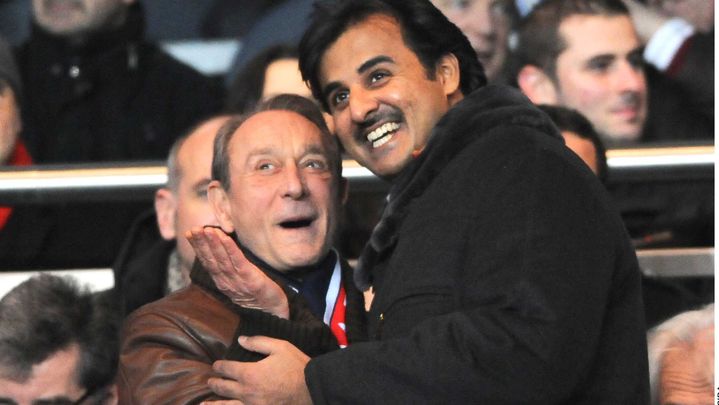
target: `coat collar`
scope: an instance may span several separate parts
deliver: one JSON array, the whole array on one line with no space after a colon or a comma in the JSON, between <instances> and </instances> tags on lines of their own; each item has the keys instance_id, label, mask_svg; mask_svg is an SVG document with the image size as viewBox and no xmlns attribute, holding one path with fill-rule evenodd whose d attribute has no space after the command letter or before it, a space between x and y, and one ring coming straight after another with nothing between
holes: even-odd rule
<instances>
[{"instance_id":1,"label":"coat collar","mask_svg":"<svg viewBox=\"0 0 719 405\"><path fill-rule=\"evenodd\" d=\"M423 152L405 168L395 181L392 187L383 213L360 257L354 274L355 282L361 290L367 290L372 283L372 269L379 259L391 249L397 242L399 228L412 201L421 195L459 152L491 130L504 125L529 126L556 138L562 139L556 128L544 113L539 110L517 89L506 86L489 85L475 91L451 108L437 123Z\"/></svg>"}]
</instances>

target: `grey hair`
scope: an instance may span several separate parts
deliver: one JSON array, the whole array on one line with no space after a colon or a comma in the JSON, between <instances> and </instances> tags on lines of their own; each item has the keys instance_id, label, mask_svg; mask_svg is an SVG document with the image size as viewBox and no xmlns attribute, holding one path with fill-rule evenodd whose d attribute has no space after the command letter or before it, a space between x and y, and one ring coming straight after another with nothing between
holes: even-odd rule
<instances>
[{"instance_id":1,"label":"grey hair","mask_svg":"<svg viewBox=\"0 0 719 405\"><path fill-rule=\"evenodd\" d=\"M251 112L241 115L232 117L218 132L214 145L211 179L219 181L223 189L230 190L230 161L229 144L237 129L246 121L255 115L267 111L286 111L295 112L311 122L320 130L322 142L327 152L331 169L336 181L341 178L341 159L338 141L330 132L319 108L312 100L298 95L290 94L282 94L264 101Z\"/></svg>"},{"instance_id":2,"label":"grey hair","mask_svg":"<svg viewBox=\"0 0 719 405\"><path fill-rule=\"evenodd\" d=\"M650 379L651 399L651 404L659 404L660 384L659 382L661 373L662 361L665 354L670 350L672 346L678 342L691 343L698 332L714 323L714 304L712 303L699 309L690 311L683 312L667 320L653 328L648 333L648 355Z\"/></svg>"}]
</instances>

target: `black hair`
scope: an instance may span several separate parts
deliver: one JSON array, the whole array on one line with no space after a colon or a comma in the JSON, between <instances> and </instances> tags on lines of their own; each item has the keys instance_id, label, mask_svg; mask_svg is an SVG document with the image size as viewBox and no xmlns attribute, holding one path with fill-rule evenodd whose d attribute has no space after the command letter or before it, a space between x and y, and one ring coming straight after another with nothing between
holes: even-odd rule
<instances>
[{"instance_id":1,"label":"black hair","mask_svg":"<svg viewBox=\"0 0 719 405\"><path fill-rule=\"evenodd\" d=\"M629 11L621 0L545 0L537 4L527 16L520 23L518 29L518 42L514 54L515 59L514 64L517 69L527 65L534 65L541 69L552 78L556 80L556 61L560 54L566 49L567 43L559 34L559 27L564 20L575 15L593 15L606 16L629 15Z\"/></svg>"},{"instance_id":2,"label":"black hair","mask_svg":"<svg viewBox=\"0 0 719 405\"><path fill-rule=\"evenodd\" d=\"M606 154L606 149L598 134L591 123L586 117L576 110L564 107L549 105L539 105L538 107L548 115L560 131L569 131L584 139L591 141L594 146L597 165L597 175L603 183L606 183L608 175L608 168Z\"/></svg>"},{"instance_id":3,"label":"black hair","mask_svg":"<svg viewBox=\"0 0 719 405\"><path fill-rule=\"evenodd\" d=\"M32 377L33 366L41 363L59 351L67 349L76 344L81 352L76 378L77 384L90 392L96 393L110 386L114 381L117 370L119 346L118 331L120 323L119 308L115 306L116 298L112 293L93 294L79 288L72 278L43 274L33 277L18 285L0 300L0 376L22 383Z\"/></svg>"},{"instance_id":4,"label":"black hair","mask_svg":"<svg viewBox=\"0 0 719 405\"><path fill-rule=\"evenodd\" d=\"M452 53L458 59L460 70L460 89L465 96L487 83L484 70L468 40L457 26L453 24L436 8L427 0L350 0L342 1L326 0L315 3L309 27L300 41L300 69L303 79L308 82L314 96L321 104L325 110L329 110L319 82L319 71L322 58L327 49L351 26L378 14L390 16L398 22L404 43L415 53L422 64L429 79L434 79L437 64L443 56Z\"/></svg>"}]
</instances>

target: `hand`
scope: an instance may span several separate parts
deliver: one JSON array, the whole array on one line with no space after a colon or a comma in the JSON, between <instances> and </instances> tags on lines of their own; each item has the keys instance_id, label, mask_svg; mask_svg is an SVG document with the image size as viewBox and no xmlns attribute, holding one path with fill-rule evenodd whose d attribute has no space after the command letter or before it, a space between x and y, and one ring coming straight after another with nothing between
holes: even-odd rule
<instances>
[{"instance_id":1,"label":"hand","mask_svg":"<svg viewBox=\"0 0 719 405\"><path fill-rule=\"evenodd\" d=\"M245 405L256 404L312 404L308 389L305 384L304 369L309 360L307 356L289 342L262 336L253 337L239 337L239 344L248 350L268 355L268 357L256 363L247 363L223 360L213 363L213 370L224 378L209 378L208 385L216 394L241 402L222 402L231 405L241 404Z\"/></svg>"},{"instance_id":2,"label":"hand","mask_svg":"<svg viewBox=\"0 0 719 405\"><path fill-rule=\"evenodd\" d=\"M210 275L218 289L224 293L232 302L242 307L259 309L285 319L289 319L289 307L286 295L278 285L247 259L234 241L220 229L209 227L203 228L194 228L185 235L195 251L197 258Z\"/></svg>"}]
</instances>

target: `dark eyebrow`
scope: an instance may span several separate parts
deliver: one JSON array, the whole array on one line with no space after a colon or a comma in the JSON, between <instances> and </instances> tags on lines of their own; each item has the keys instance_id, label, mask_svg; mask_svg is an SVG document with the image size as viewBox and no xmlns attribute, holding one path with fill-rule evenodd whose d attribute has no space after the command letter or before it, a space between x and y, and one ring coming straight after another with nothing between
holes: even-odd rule
<instances>
[{"instance_id":1,"label":"dark eyebrow","mask_svg":"<svg viewBox=\"0 0 719 405\"><path fill-rule=\"evenodd\" d=\"M390 56L381 55L370 59L361 64L357 69L357 73L362 74L367 70L378 64L387 62L394 63L394 61Z\"/></svg>"},{"instance_id":2,"label":"dark eyebrow","mask_svg":"<svg viewBox=\"0 0 719 405\"><path fill-rule=\"evenodd\" d=\"M388 56L384 55L380 55L370 59L366 61L359 66L356 71L359 75L378 64L387 62L391 63L395 63L394 59ZM341 87L341 84L338 82L333 82L326 85L323 90L322 93L324 97L333 92L337 88Z\"/></svg>"},{"instance_id":3,"label":"dark eyebrow","mask_svg":"<svg viewBox=\"0 0 719 405\"><path fill-rule=\"evenodd\" d=\"M17 405L17 402L9 398L4 397L0 397L0 404L5 405Z\"/></svg>"}]
</instances>

